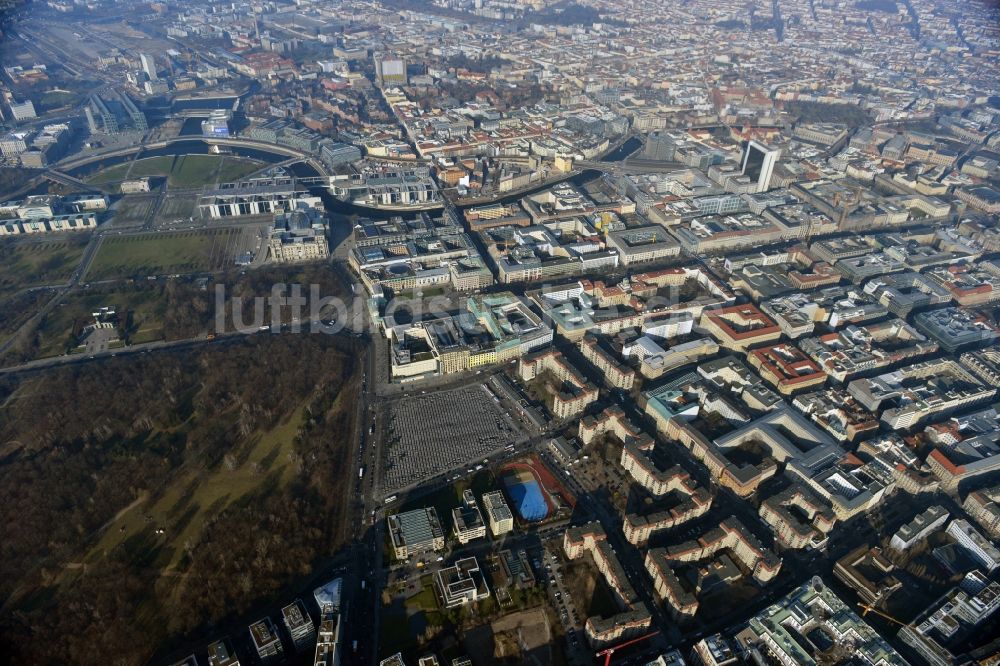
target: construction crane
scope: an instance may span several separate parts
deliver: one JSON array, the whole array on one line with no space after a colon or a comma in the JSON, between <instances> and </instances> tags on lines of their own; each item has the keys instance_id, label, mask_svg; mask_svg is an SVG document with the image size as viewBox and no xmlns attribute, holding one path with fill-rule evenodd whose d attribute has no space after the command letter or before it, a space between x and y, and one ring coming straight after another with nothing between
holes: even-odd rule
<instances>
[{"instance_id":1,"label":"construction crane","mask_svg":"<svg viewBox=\"0 0 1000 666\"><path fill-rule=\"evenodd\" d=\"M901 621L894 617L876 608L872 605L861 602L857 603L863 610L862 617L864 617L870 612L874 613L879 616L885 619L903 627L912 627L912 625Z\"/></svg>"},{"instance_id":2,"label":"construction crane","mask_svg":"<svg viewBox=\"0 0 1000 666\"><path fill-rule=\"evenodd\" d=\"M604 666L609 666L612 655L617 651L646 640L658 635L661 632L658 630L625 642L618 645L607 648L595 654L595 656L599 658L604 657Z\"/></svg>"}]
</instances>

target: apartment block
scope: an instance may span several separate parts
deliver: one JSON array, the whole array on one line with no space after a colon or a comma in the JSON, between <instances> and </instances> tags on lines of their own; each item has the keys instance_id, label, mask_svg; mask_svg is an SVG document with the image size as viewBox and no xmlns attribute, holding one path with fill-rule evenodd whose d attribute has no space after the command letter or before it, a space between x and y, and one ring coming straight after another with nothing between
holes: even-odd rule
<instances>
[{"instance_id":1,"label":"apartment block","mask_svg":"<svg viewBox=\"0 0 1000 666\"><path fill-rule=\"evenodd\" d=\"M825 544L827 537L836 523L836 516L827 503L802 484L794 484L783 491L764 500L761 504L759 511L762 520L770 526L775 535L777 543L788 549L819 548Z\"/></svg>"},{"instance_id":2,"label":"apartment block","mask_svg":"<svg viewBox=\"0 0 1000 666\"><path fill-rule=\"evenodd\" d=\"M899 528L890 541L890 546L894 549L900 551L906 551L941 528L950 516L947 510L938 504L930 507Z\"/></svg>"},{"instance_id":3,"label":"apartment block","mask_svg":"<svg viewBox=\"0 0 1000 666\"><path fill-rule=\"evenodd\" d=\"M523 381L532 381L547 372L559 382L559 386L551 386L551 410L556 417L562 419L569 418L583 412L587 406L597 400L598 390L556 349L549 349L520 358L518 365L518 376Z\"/></svg>"},{"instance_id":4,"label":"apartment block","mask_svg":"<svg viewBox=\"0 0 1000 666\"><path fill-rule=\"evenodd\" d=\"M587 334L580 345L580 350L583 356L590 362L602 373L605 385L610 387L628 390L632 388L635 378L635 371L619 362L602 346L601 341L595 336Z\"/></svg>"},{"instance_id":5,"label":"apartment block","mask_svg":"<svg viewBox=\"0 0 1000 666\"><path fill-rule=\"evenodd\" d=\"M650 613L633 588L622 565L607 539L607 535L599 523L593 522L582 526L566 529L563 541L564 552L569 559L578 559L586 553L590 554L595 565L612 591L621 611L607 618L595 616L588 617L585 624L585 632L591 647L598 648L645 634L651 623Z\"/></svg>"}]
</instances>

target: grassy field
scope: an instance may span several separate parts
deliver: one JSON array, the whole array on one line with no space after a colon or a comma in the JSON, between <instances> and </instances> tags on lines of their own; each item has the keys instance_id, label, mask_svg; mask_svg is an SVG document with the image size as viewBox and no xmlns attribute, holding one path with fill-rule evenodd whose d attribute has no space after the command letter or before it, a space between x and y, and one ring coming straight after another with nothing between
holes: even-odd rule
<instances>
[{"instance_id":1,"label":"grassy field","mask_svg":"<svg viewBox=\"0 0 1000 666\"><path fill-rule=\"evenodd\" d=\"M164 220L171 221L178 218L185 218L193 216L196 202L194 197L188 196L181 196L169 195L166 196L160 209L157 213L157 217Z\"/></svg>"},{"instance_id":2,"label":"grassy field","mask_svg":"<svg viewBox=\"0 0 1000 666\"><path fill-rule=\"evenodd\" d=\"M233 255L229 248L240 231L233 229L214 229L169 233L156 233L105 238L86 277L93 280L132 276L140 273L148 275L184 273L218 270L232 264Z\"/></svg>"},{"instance_id":3,"label":"grassy field","mask_svg":"<svg viewBox=\"0 0 1000 666\"><path fill-rule=\"evenodd\" d=\"M171 187L191 188L201 186L214 181L214 177L224 158L211 155L187 155L179 156L168 178L168 182Z\"/></svg>"},{"instance_id":4,"label":"grassy field","mask_svg":"<svg viewBox=\"0 0 1000 666\"><path fill-rule=\"evenodd\" d=\"M40 101L42 109L49 110L59 108L77 103L80 99L81 95L72 92L60 90L52 90L42 94Z\"/></svg>"},{"instance_id":5,"label":"grassy field","mask_svg":"<svg viewBox=\"0 0 1000 666\"><path fill-rule=\"evenodd\" d=\"M89 239L89 233L76 237L67 237L56 240L47 240L39 242L7 241L0 243L0 289L7 291L36 285L60 283L68 279L81 260L84 249Z\"/></svg>"},{"instance_id":6,"label":"grassy field","mask_svg":"<svg viewBox=\"0 0 1000 666\"><path fill-rule=\"evenodd\" d=\"M414 634L423 634L420 629L429 625L439 626L444 623L433 585L433 577L429 574L420 578L419 583L422 588L406 597L397 596L388 604L382 606L381 613L382 617L380 643L380 654L387 655L403 649L413 649L419 644Z\"/></svg>"},{"instance_id":7,"label":"grassy field","mask_svg":"<svg viewBox=\"0 0 1000 666\"><path fill-rule=\"evenodd\" d=\"M194 188L218 182L230 182L260 169L264 164L256 160L245 158L222 155L209 155L193 154L177 156L163 156L140 159L106 168L90 176L86 181L91 184L102 185L117 182L128 178L151 177L167 177L169 186L177 188Z\"/></svg>"},{"instance_id":8,"label":"grassy field","mask_svg":"<svg viewBox=\"0 0 1000 666\"><path fill-rule=\"evenodd\" d=\"M136 161L128 173L129 178L161 176L165 176L171 173L179 158L172 156L161 156L151 158L141 159Z\"/></svg>"},{"instance_id":9,"label":"grassy field","mask_svg":"<svg viewBox=\"0 0 1000 666\"><path fill-rule=\"evenodd\" d=\"M32 290L13 296L0 299L0 344L6 343L34 314L41 307L51 298L52 292L48 290Z\"/></svg>"},{"instance_id":10,"label":"grassy field","mask_svg":"<svg viewBox=\"0 0 1000 666\"><path fill-rule=\"evenodd\" d=\"M124 180L130 163L124 163L101 169L83 179L90 184L95 185L102 185L113 182Z\"/></svg>"},{"instance_id":11,"label":"grassy field","mask_svg":"<svg viewBox=\"0 0 1000 666\"><path fill-rule=\"evenodd\" d=\"M216 175L217 182L222 183L236 181L264 167L263 163L243 158L236 158L229 156L225 158Z\"/></svg>"},{"instance_id":12,"label":"grassy field","mask_svg":"<svg viewBox=\"0 0 1000 666\"><path fill-rule=\"evenodd\" d=\"M116 226L127 226L138 225L144 221L149 211L155 200L155 195L151 194L141 194L137 195L130 195L121 199L114 208L114 221Z\"/></svg>"},{"instance_id":13,"label":"grassy field","mask_svg":"<svg viewBox=\"0 0 1000 666\"><path fill-rule=\"evenodd\" d=\"M162 156L158 157L147 158L126 162L102 169L88 178L86 182L96 185L101 185L121 181L127 178L166 176L171 173L175 159L173 156Z\"/></svg>"}]
</instances>

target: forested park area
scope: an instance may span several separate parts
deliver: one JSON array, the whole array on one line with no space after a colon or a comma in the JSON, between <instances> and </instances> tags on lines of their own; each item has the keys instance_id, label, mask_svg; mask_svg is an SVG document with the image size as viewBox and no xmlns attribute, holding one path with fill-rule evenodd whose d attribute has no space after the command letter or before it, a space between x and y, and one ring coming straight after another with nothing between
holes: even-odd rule
<instances>
[{"instance_id":1,"label":"forested park area","mask_svg":"<svg viewBox=\"0 0 1000 666\"><path fill-rule=\"evenodd\" d=\"M184 636L201 636L210 625L238 615L309 575L316 563L336 552L344 535L354 408L365 353L358 342L345 337L303 334L250 336L179 352L150 353L0 378L0 517L5 531L0 543L0 651L19 663L144 664L155 647Z\"/></svg>"}]
</instances>

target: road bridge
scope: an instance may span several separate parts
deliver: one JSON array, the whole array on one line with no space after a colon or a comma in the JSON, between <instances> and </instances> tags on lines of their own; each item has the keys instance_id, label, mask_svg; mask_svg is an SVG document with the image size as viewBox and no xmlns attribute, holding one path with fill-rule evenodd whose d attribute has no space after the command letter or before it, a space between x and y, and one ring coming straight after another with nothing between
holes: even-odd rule
<instances>
[{"instance_id":1,"label":"road bridge","mask_svg":"<svg viewBox=\"0 0 1000 666\"><path fill-rule=\"evenodd\" d=\"M51 169L43 173L43 177L51 181L61 184L82 189L92 189L94 187L81 180L57 170Z\"/></svg>"}]
</instances>

